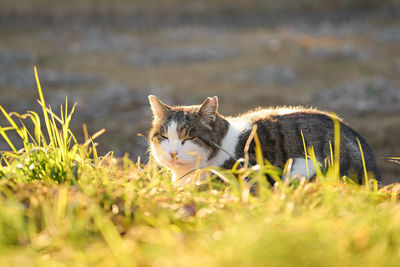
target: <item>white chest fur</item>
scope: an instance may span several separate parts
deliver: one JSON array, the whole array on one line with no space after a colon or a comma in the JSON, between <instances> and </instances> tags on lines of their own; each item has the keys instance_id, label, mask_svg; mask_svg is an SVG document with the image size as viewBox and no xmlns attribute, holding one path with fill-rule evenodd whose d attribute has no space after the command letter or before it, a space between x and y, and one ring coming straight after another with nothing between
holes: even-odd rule
<instances>
[{"instance_id":1,"label":"white chest fur","mask_svg":"<svg viewBox=\"0 0 400 267\"><path fill-rule=\"evenodd\" d=\"M222 140L221 145L222 149L220 149L214 158L207 162L207 166L222 166L224 162L234 156L235 152L240 136L243 131L251 129L251 123L248 121L236 119L227 119L230 124L227 132L225 136Z\"/></svg>"}]
</instances>

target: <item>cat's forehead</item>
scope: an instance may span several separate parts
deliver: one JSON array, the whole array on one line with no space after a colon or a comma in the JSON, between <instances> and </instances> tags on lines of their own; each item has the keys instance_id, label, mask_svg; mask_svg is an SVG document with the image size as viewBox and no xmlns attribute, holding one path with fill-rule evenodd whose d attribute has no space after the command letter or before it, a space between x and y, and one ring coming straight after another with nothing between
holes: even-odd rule
<instances>
[{"instance_id":1,"label":"cat's forehead","mask_svg":"<svg viewBox=\"0 0 400 267\"><path fill-rule=\"evenodd\" d=\"M196 112L193 111L193 110L181 108L179 109L174 109L169 112L166 116L164 120L167 125L171 124L172 122L176 122L178 125L184 123L189 123L196 120L197 118Z\"/></svg>"}]
</instances>

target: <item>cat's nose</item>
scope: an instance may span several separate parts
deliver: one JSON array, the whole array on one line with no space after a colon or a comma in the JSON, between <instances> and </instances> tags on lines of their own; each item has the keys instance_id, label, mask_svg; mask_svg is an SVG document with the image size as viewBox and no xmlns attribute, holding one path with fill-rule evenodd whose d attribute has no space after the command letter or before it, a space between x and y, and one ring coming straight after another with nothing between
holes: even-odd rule
<instances>
[{"instance_id":1,"label":"cat's nose","mask_svg":"<svg viewBox=\"0 0 400 267\"><path fill-rule=\"evenodd\" d=\"M169 154L171 158L175 159L177 154L176 152L170 152Z\"/></svg>"}]
</instances>

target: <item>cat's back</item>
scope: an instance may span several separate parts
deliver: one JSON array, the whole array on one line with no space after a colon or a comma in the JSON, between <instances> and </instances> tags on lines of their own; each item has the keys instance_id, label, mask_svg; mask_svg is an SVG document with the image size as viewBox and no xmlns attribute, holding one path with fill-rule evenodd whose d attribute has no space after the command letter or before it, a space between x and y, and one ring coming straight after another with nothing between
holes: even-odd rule
<instances>
[{"instance_id":1,"label":"cat's back","mask_svg":"<svg viewBox=\"0 0 400 267\"><path fill-rule=\"evenodd\" d=\"M233 125L246 124L248 131L256 124L258 128L258 132L260 135L271 139L271 143L278 139L281 140L285 139L291 143L292 147L302 145L302 134L306 135L308 140L314 140L327 139L333 136L334 128L333 120L338 120L346 129L347 127L340 118L333 114L312 108L307 108L299 106L295 107L286 107L268 108L258 108L235 117L227 118Z\"/></svg>"},{"instance_id":2,"label":"cat's back","mask_svg":"<svg viewBox=\"0 0 400 267\"><path fill-rule=\"evenodd\" d=\"M323 111L313 108L308 108L300 106L294 106L296 107L288 106L281 106L283 107L269 108L259 108L249 111L238 116L232 119L243 120L255 123L257 122L266 121L288 120L292 120L303 119L330 120L333 118L342 121L341 119L334 114Z\"/></svg>"}]
</instances>

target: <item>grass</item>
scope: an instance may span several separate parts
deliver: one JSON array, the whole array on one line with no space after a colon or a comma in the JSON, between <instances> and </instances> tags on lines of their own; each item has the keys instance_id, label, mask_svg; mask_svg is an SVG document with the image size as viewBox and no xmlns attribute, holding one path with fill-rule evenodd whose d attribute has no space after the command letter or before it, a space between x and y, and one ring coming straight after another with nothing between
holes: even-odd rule
<instances>
[{"instance_id":1,"label":"grass","mask_svg":"<svg viewBox=\"0 0 400 267\"><path fill-rule=\"evenodd\" d=\"M182 188L171 185L169 173L155 165L151 159L148 164L131 161L128 157L116 158L110 153L104 156L98 156L95 139L102 131L89 137L80 145L68 127L75 109L68 110L68 102L62 107L58 116L46 105L36 71L40 103L43 111L41 115L30 111L26 115L10 114L0 109L11 125L0 129L0 133L10 146L10 151L1 151L0 182L0 266L7 266L151 266L396 266L400 264L400 184L394 184L379 189L372 181L361 187L338 175L336 161L332 159L333 168L325 174L320 173L315 182L278 183L272 188L264 182L266 173L278 179L288 170L279 170L258 157L259 164L238 170L212 170L229 183L225 184L208 181L199 186L195 185ZM10 131L17 132L24 146L19 150L8 136ZM257 190L251 194L254 182L258 184ZM313 152L311 148L307 155L313 161ZM25 125L27 120L33 125L32 130Z\"/></svg>"}]
</instances>

